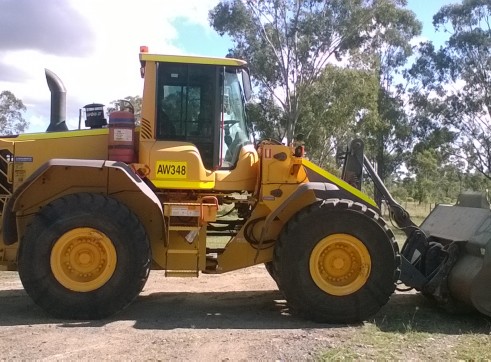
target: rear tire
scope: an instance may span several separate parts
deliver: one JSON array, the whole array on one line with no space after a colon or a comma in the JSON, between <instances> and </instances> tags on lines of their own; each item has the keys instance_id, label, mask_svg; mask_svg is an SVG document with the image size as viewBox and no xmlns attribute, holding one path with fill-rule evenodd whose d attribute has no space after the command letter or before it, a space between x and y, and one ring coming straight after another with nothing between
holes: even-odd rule
<instances>
[{"instance_id":1,"label":"rear tire","mask_svg":"<svg viewBox=\"0 0 491 362\"><path fill-rule=\"evenodd\" d=\"M293 312L303 317L317 322L340 323L353 323L365 320L374 314L386 303L393 292L400 273L399 268L400 260L397 246L392 233L378 214L364 205L348 200L329 199L309 206L301 211L285 226L276 245L274 255L274 268L279 287Z\"/></svg>"},{"instance_id":2,"label":"rear tire","mask_svg":"<svg viewBox=\"0 0 491 362\"><path fill-rule=\"evenodd\" d=\"M149 242L144 228L135 215L124 205L114 199L96 194L80 193L61 197L42 208L29 225L21 242L19 257L19 274L25 290L38 305L53 316L71 319L98 319L107 317L123 309L135 299L142 289L148 277L150 262L150 251Z\"/></svg>"},{"instance_id":3,"label":"rear tire","mask_svg":"<svg viewBox=\"0 0 491 362\"><path fill-rule=\"evenodd\" d=\"M276 272L275 270L273 261L269 261L269 262L264 263L265 268L268 273L275 282L277 282Z\"/></svg>"}]
</instances>

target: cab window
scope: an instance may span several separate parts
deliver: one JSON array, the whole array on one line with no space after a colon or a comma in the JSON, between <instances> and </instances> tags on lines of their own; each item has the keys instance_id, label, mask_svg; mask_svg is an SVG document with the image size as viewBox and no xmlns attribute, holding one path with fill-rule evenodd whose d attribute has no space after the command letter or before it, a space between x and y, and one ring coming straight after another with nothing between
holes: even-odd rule
<instances>
[{"instance_id":1,"label":"cab window","mask_svg":"<svg viewBox=\"0 0 491 362\"><path fill-rule=\"evenodd\" d=\"M199 151L204 165L208 169L218 168L219 162L219 149L213 145L219 145L219 130L217 126L221 105L219 94L220 89L219 84L220 80L219 67L211 65L187 64L160 63L158 68L157 117L157 139L164 140L186 141L195 144Z\"/></svg>"}]
</instances>

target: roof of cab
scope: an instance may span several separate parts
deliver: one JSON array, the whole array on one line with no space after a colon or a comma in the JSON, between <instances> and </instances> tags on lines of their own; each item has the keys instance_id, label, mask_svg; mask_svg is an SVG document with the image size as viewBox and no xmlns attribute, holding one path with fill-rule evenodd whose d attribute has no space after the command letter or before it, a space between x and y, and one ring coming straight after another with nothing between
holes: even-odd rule
<instances>
[{"instance_id":1,"label":"roof of cab","mask_svg":"<svg viewBox=\"0 0 491 362\"><path fill-rule=\"evenodd\" d=\"M238 59L230 58L203 57L201 56L175 55L151 54L147 53L140 53L140 61L151 61L160 62L177 63L200 64L218 65L229 66L243 66L247 64L247 62Z\"/></svg>"}]
</instances>

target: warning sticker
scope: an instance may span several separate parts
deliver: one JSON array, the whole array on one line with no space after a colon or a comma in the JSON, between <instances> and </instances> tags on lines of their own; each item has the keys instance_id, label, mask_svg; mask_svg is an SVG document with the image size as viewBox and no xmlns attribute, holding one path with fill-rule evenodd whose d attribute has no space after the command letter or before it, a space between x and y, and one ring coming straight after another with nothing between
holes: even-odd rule
<instances>
[{"instance_id":1,"label":"warning sticker","mask_svg":"<svg viewBox=\"0 0 491 362\"><path fill-rule=\"evenodd\" d=\"M131 142L133 139L133 132L131 129L115 128L114 131L114 135L113 137L114 141L123 142Z\"/></svg>"},{"instance_id":2,"label":"warning sticker","mask_svg":"<svg viewBox=\"0 0 491 362\"><path fill-rule=\"evenodd\" d=\"M195 208L186 206L172 206L171 211L171 216L199 217L200 216L200 212L199 208Z\"/></svg>"}]
</instances>

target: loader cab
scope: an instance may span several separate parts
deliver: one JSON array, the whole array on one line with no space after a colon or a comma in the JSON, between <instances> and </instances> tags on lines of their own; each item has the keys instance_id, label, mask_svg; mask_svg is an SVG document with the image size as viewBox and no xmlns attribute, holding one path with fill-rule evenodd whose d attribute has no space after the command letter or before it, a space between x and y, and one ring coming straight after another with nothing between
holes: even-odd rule
<instances>
[{"instance_id":1,"label":"loader cab","mask_svg":"<svg viewBox=\"0 0 491 362\"><path fill-rule=\"evenodd\" d=\"M237 161L240 148L245 145L251 143L246 122L246 117L244 107L246 96L245 90L250 89L249 83L244 88L244 82L250 82L243 62L233 59L164 56L155 63L156 80L155 89L155 114L154 133L156 141L172 141L192 143L198 149L203 165L207 170L232 169Z\"/></svg>"},{"instance_id":2,"label":"loader cab","mask_svg":"<svg viewBox=\"0 0 491 362\"><path fill-rule=\"evenodd\" d=\"M151 54L140 51L141 74L144 79L144 85L142 102L140 134L138 146L138 164L143 165L148 169L147 178L159 189L179 189L254 190L256 179L258 155L250 139L245 112L245 103L250 97L250 80L245 62L237 59Z\"/></svg>"}]
</instances>

